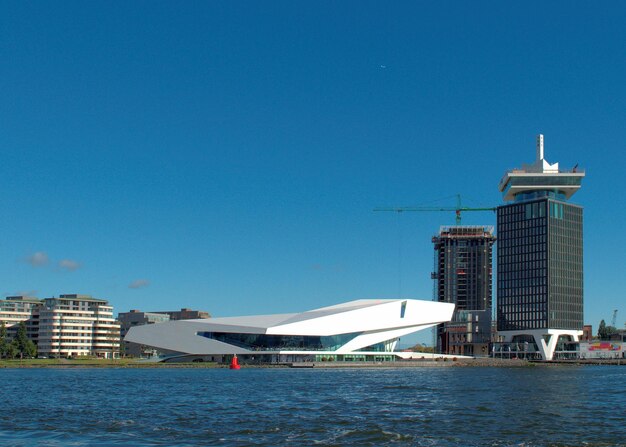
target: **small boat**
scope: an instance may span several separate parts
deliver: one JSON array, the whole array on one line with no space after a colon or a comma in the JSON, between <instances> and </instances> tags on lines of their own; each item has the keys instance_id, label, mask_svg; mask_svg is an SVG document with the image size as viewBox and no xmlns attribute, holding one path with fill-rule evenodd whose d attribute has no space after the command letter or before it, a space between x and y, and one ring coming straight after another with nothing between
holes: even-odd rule
<instances>
[{"instance_id":1,"label":"small boat","mask_svg":"<svg viewBox=\"0 0 626 447\"><path fill-rule=\"evenodd\" d=\"M230 366L230 369L233 370L239 370L241 367L238 362L238 358L237 358L236 354L235 354L232 359Z\"/></svg>"}]
</instances>

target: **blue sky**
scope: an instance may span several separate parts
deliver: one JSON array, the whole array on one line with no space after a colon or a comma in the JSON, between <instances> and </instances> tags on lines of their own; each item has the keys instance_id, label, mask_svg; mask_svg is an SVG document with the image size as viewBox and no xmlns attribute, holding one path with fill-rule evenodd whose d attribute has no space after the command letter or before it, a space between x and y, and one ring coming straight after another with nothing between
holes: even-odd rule
<instances>
[{"instance_id":1,"label":"blue sky","mask_svg":"<svg viewBox=\"0 0 626 447\"><path fill-rule=\"evenodd\" d=\"M585 206L585 321L595 326L619 308L618 326L626 319L623 279L626 209L621 180L626 162L626 8L622 2L523 2L356 2L198 2L66 3L0 2L0 157L2 224L0 234L0 294L27 292L43 298L64 293L84 293L111 300L117 311L201 308L217 316L299 311L359 298L432 298L432 237L441 225L454 224L454 213L373 213L374 206L455 205L454 194L461 193L467 206L493 206L502 202L496 185L506 170L534 160L534 135L544 133L547 159L569 168L578 163L588 174L573 201ZM464 224L496 224L492 213L466 213Z\"/></svg>"}]
</instances>

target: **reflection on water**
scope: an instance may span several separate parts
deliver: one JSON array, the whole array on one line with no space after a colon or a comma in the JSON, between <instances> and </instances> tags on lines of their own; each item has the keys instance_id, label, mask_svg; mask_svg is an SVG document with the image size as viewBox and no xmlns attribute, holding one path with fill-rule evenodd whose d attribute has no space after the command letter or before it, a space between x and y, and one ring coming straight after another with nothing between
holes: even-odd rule
<instances>
[{"instance_id":1,"label":"reflection on water","mask_svg":"<svg viewBox=\"0 0 626 447\"><path fill-rule=\"evenodd\" d=\"M328 370L252 369L236 371L221 369L26 369L1 371L0 446L126 445L141 446L174 445L181 446L308 445L357 446L369 445L460 446L626 446L626 369L619 367L567 367L497 368L444 368Z\"/></svg>"}]
</instances>

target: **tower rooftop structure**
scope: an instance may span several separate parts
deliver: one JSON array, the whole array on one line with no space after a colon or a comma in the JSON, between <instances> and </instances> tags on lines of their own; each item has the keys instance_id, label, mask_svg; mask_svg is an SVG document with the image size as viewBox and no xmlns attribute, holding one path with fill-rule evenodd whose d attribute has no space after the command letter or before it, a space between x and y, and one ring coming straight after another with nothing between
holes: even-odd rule
<instances>
[{"instance_id":1,"label":"tower rooftop structure","mask_svg":"<svg viewBox=\"0 0 626 447\"><path fill-rule=\"evenodd\" d=\"M544 157L544 138L541 133L537 136L536 147L536 158L533 164L523 164L521 169L514 169L507 171L500 181L499 188L505 201L523 201L541 197L549 197L560 200L568 200L581 186L582 180L585 175L584 170L577 169L577 164L574 168L567 170L559 169L558 163L550 164Z\"/></svg>"}]
</instances>

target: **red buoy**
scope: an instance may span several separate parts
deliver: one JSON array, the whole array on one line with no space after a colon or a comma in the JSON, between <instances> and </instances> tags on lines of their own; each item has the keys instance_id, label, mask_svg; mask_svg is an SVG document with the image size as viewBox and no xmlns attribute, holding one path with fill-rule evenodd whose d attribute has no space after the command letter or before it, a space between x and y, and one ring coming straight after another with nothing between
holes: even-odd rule
<instances>
[{"instance_id":1,"label":"red buoy","mask_svg":"<svg viewBox=\"0 0 626 447\"><path fill-rule=\"evenodd\" d=\"M238 370L241 368L238 362L238 358L237 358L236 354L235 354L232 359L230 366L230 369L237 370Z\"/></svg>"}]
</instances>

